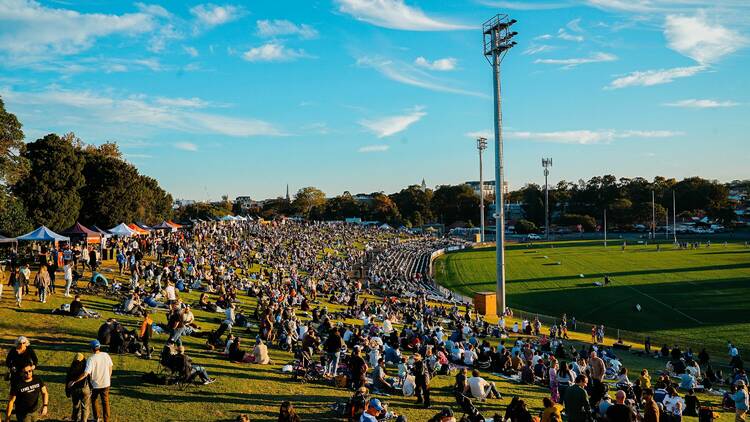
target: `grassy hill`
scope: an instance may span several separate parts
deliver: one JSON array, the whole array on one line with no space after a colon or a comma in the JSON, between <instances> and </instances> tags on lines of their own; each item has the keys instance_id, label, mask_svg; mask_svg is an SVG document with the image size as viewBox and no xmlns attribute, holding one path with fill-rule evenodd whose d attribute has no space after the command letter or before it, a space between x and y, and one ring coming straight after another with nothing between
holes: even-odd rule
<instances>
[{"instance_id":1,"label":"grassy hill","mask_svg":"<svg viewBox=\"0 0 750 422\"><path fill-rule=\"evenodd\" d=\"M689 341L694 348L704 344L721 350L729 339L745 346L750 340L750 249L740 244L717 244L697 249L678 250L669 245L661 245L659 252L655 245L628 245L624 250L617 244L604 248L600 242L562 242L549 244L525 245L510 245L506 251L507 300L511 307L558 317L564 313L581 321L604 324L608 327L629 330L669 341ZM435 264L436 277L441 284L464 294L495 289L495 252L493 248L450 253L438 259ZM602 282L605 274L613 281L607 287L596 287L593 282ZM639 313L635 308L637 303L643 308Z\"/></svg>"}]
</instances>

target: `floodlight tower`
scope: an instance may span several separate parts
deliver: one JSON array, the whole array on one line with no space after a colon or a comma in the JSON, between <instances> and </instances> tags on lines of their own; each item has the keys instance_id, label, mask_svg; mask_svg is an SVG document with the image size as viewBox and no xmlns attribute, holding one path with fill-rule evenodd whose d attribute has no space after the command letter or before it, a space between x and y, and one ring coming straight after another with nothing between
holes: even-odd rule
<instances>
[{"instance_id":1,"label":"floodlight tower","mask_svg":"<svg viewBox=\"0 0 750 422\"><path fill-rule=\"evenodd\" d=\"M552 165L552 158L542 158L542 162L543 170L545 178L545 239L549 241L549 206L548 183L549 167L553 166Z\"/></svg>"},{"instance_id":2,"label":"floodlight tower","mask_svg":"<svg viewBox=\"0 0 750 422\"><path fill-rule=\"evenodd\" d=\"M480 242L485 242L485 222L484 199L484 190L483 167L483 152L487 147L487 139L483 137L479 137L477 140L477 148L479 155L479 172L480 194Z\"/></svg>"},{"instance_id":3,"label":"floodlight tower","mask_svg":"<svg viewBox=\"0 0 750 422\"><path fill-rule=\"evenodd\" d=\"M495 206L496 212L494 216L496 223L496 302L498 315L502 315L506 309L505 294L504 225L504 204L503 189L504 175L502 131L501 86L501 62L508 50L517 44L511 40L518 32L510 32L510 27L518 21L503 14L499 14L484 22L483 27L483 53L485 57L492 66L493 72L494 104L495 154Z\"/></svg>"}]
</instances>

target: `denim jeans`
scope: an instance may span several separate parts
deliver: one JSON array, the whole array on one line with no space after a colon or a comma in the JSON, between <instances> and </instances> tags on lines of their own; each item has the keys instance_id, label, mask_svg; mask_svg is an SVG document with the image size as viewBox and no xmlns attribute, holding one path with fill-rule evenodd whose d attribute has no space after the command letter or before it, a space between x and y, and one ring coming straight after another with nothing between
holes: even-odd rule
<instances>
[{"instance_id":1,"label":"denim jeans","mask_svg":"<svg viewBox=\"0 0 750 422\"><path fill-rule=\"evenodd\" d=\"M340 358L340 352L333 353L327 353L328 361L325 370L326 374L329 374L336 377L336 374Z\"/></svg>"},{"instance_id":2,"label":"denim jeans","mask_svg":"<svg viewBox=\"0 0 750 422\"><path fill-rule=\"evenodd\" d=\"M88 384L85 382L83 388L73 390L71 393L72 405L72 413L71 420L74 422L88 422L88 419L91 408L91 390Z\"/></svg>"},{"instance_id":3,"label":"denim jeans","mask_svg":"<svg viewBox=\"0 0 750 422\"><path fill-rule=\"evenodd\" d=\"M171 335L170 340L179 346L183 345L182 344L181 338L185 333L185 327L180 327L175 329L174 330L172 336Z\"/></svg>"}]
</instances>

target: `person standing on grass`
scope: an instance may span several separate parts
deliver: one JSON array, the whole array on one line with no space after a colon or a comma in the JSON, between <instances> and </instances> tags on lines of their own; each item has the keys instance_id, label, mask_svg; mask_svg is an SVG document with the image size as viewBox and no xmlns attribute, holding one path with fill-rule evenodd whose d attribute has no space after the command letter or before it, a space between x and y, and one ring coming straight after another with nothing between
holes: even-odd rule
<instances>
[{"instance_id":1,"label":"person standing on grass","mask_svg":"<svg viewBox=\"0 0 750 422\"><path fill-rule=\"evenodd\" d=\"M430 398L430 386L429 388L431 374L428 366L424 361L419 353L415 353L413 357L414 359L414 365L412 369L413 374L415 377L415 395L417 398L416 404L423 404L423 408L430 408L431 403Z\"/></svg>"},{"instance_id":2,"label":"person standing on grass","mask_svg":"<svg viewBox=\"0 0 750 422\"><path fill-rule=\"evenodd\" d=\"M589 366L592 383L592 402L595 403L600 400L604 393L604 386L603 382L606 371L606 367L604 361L598 357L597 353L592 351L590 355Z\"/></svg>"},{"instance_id":3,"label":"person standing on grass","mask_svg":"<svg viewBox=\"0 0 750 422\"><path fill-rule=\"evenodd\" d=\"M11 387L6 410L5 422L11 422L11 415L14 408L16 413L16 420L19 422L35 422L41 417L46 416L48 412L49 396L47 389L43 381L39 378L33 375L34 365L29 362L21 369L21 378L16 384Z\"/></svg>"},{"instance_id":4,"label":"person standing on grass","mask_svg":"<svg viewBox=\"0 0 750 422\"><path fill-rule=\"evenodd\" d=\"M85 356L81 353L77 353L68 370L66 377L66 386L65 390L66 396L72 400L72 408L71 421L76 422L88 422L88 417L90 412L91 400L91 390L87 376L82 380L77 382L71 387L67 386L69 382L78 379L84 373L86 365Z\"/></svg>"},{"instance_id":5,"label":"person standing on grass","mask_svg":"<svg viewBox=\"0 0 750 422\"><path fill-rule=\"evenodd\" d=\"M20 269L19 273L23 287L23 294L29 294L30 290L29 288L31 277L31 273L28 262Z\"/></svg>"},{"instance_id":6,"label":"person standing on grass","mask_svg":"<svg viewBox=\"0 0 750 422\"><path fill-rule=\"evenodd\" d=\"M643 415L641 419L642 422L659 422L660 416L660 411L658 406L653 397L654 394L652 388L647 388L643 390L642 395L645 403L643 409Z\"/></svg>"},{"instance_id":7,"label":"person standing on grass","mask_svg":"<svg viewBox=\"0 0 750 422\"><path fill-rule=\"evenodd\" d=\"M42 265L39 270L35 278L34 283L38 291L39 299L41 303L45 303L49 292L50 284L50 279L48 271L46 265Z\"/></svg>"},{"instance_id":8,"label":"person standing on grass","mask_svg":"<svg viewBox=\"0 0 750 422\"><path fill-rule=\"evenodd\" d=\"M109 394L111 383L111 378L113 367L113 362L108 354L100 350L102 344L97 340L93 340L90 344L92 354L87 360L84 372L76 379L69 381L67 385L70 389L78 382L89 376L92 389L91 396L92 407L95 419L107 422L110 420L110 411ZM100 397L102 409L103 410L99 411L97 401Z\"/></svg>"},{"instance_id":9,"label":"person standing on grass","mask_svg":"<svg viewBox=\"0 0 750 422\"><path fill-rule=\"evenodd\" d=\"M591 413L588 394L586 393L587 379L586 375L578 375L575 381L575 384L567 389L565 393L564 402L565 409L569 422L586 422L591 418Z\"/></svg>"},{"instance_id":10,"label":"person standing on grass","mask_svg":"<svg viewBox=\"0 0 750 422\"><path fill-rule=\"evenodd\" d=\"M748 388L743 380L740 380L735 383L737 390L733 397L735 404L736 414L735 418L735 422L744 422L746 419L746 415L748 411L749 404L748 393Z\"/></svg>"},{"instance_id":11,"label":"person standing on grass","mask_svg":"<svg viewBox=\"0 0 750 422\"><path fill-rule=\"evenodd\" d=\"M64 278L65 284L65 288L64 297L70 297L70 289L72 285L73 279L73 269L72 265L70 261L66 261L66 262L63 268Z\"/></svg>"},{"instance_id":12,"label":"person standing on grass","mask_svg":"<svg viewBox=\"0 0 750 422\"><path fill-rule=\"evenodd\" d=\"M12 266L10 271L9 282L8 284L13 288L15 300L18 308L22 307L21 306L23 294L23 284L21 280L21 277L17 270L15 266Z\"/></svg>"}]
</instances>

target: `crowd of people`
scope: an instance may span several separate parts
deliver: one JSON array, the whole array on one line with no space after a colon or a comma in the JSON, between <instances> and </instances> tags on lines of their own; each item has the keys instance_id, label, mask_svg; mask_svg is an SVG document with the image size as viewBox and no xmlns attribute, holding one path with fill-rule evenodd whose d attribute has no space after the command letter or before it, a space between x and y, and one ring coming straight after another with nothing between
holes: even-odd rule
<instances>
[{"instance_id":1,"label":"crowd of people","mask_svg":"<svg viewBox=\"0 0 750 422\"><path fill-rule=\"evenodd\" d=\"M438 249L464 246L461 240L409 235L353 225L288 221L270 222L198 223L191 229L111 241L118 274L107 286L108 296L120 298L112 313L138 317L142 323L130 329L112 317L103 322L90 345L90 357L76 354L66 376L66 393L72 400L71 420L86 421L91 413L99 420L110 421L109 394L113 365L108 353L130 353L142 359L153 359L152 335L162 332L167 340L157 358L168 376L162 380L154 373L150 381L205 385L217 381L188 355L183 339L189 336L204 338L207 347L224 356L228 365L272 365L268 347L289 351L296 357L288 367L293 376L330 383L353 391L351 399L337 407L340 416L353 421L406 420L396 409L389 409L385 399L393 395L415 396L415 402L426 409L432 407L431 384L436 377L452 378L455 406L473 421L482 417L475 403L501 399L502 392L481 374L497 374L511 381L542 386L550 392L542 404L541 422L560 422L563 410L570 422L586 422L597 416L610 422L633 421L636 415L648 422L680 417L698 409L689 392L726 382L734 391L728 392L740 421L747 410L747 381L738 352L728 380L706 362L676 348L669 350L666 371L654 384L645 370L633 381L613 348L603 346L604 326L592 330L592 344L587 347L569 341L568 328L575 329L575 321L565 320L543 334L538 319L506 327L505 316L494 325L435 286L428 274L430 256ZM7 420L14 409L19 421L47 413L50 399L42 380L32 374L39 360L25 337L19 337L7 358L11 389ZM77 261L82 261L95 280L100 261L94 250L83 248L79 259L72 248L44 251L34 282L42 302L55 287L54 274L59 267L63 269L66 296L78 290ZM30 279L29 266L11 263L10 278L19 306ZM532 417L523 399L512 399L504 418L516 422L529 422ZM59 313L76 317L98 317L85 308L75 292L73 302ZM198 325L193 308L217 315L217 328ZM292 421L301 419L290 402L281 404L279 420ZM440 409L432 420L446 422L455 419L452 408ZM610 384L617 389L614 404L607 393ZM189 292L201 292L197 301L186 300Z\"/></svg>"}]
</instances>

